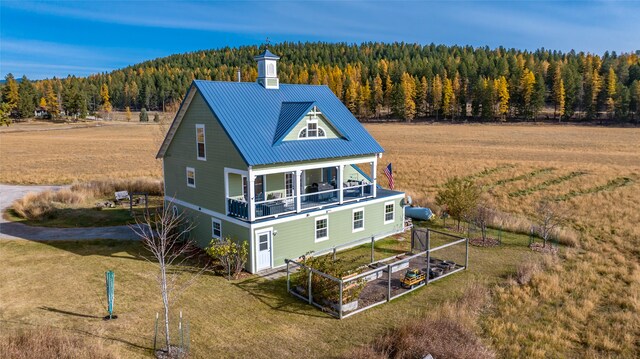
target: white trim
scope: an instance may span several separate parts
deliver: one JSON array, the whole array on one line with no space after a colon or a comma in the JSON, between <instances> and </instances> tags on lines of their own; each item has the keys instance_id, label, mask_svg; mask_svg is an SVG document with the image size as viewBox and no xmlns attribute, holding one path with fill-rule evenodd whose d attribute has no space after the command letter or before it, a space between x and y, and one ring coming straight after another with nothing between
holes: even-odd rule
<instances>
[{"instance_id":1,"label":"white trim","mask_svg":"<svg viewBox=\"0 0 640 359\"><path fill-rule=\"evenodd\" d=\"M384 203L383 212L383 220L385 225L388 224L394 223L395 221L395 202L393 201L389 201ZM392 205L393 207L393 211L391 212L393 216L394 217L390 220L386 220L386 214L387 216L386 208L388 205Z\"/></svg>"},{"instance_id":2,"label":"white trim","mask_svg":"<svg viewBox=\"0 0 640 359\"><path fill-rule=\"evenodd\" d=\"M211 217L211 221L212 221L211 225L212 233L212 238L215 239L221 239L223 238L222 227L222 223L220 219L213 217ZM214 230L213 226L215 222L216 223L218 224L220 228L219 230L220 234L219 236L215 236Z\"/></svg>"},{"instance_id":3,"label":"white trim","mask_svg":"<svg viewBox=\"0 0 640 359\"><path fill-rule=\"evenodd\" d=\"M196 188L196 172L194 168L192 167L186 167L186 176L187 186L191 188ZM189 173L190 171L193 172L193 184L190 184L189 181Z\"/></svg>"},{"instance_id":4,"label":"white trim","mask_svg":"<svg viewBox=\"0 0 640 359\"><path fill-rule=\"evenodd\" d=\"M255 258L255 265L253 268L255 272L262 270L273 268L273 255L274 251L273 246L274 241L273 239L274 235L273 231L273 227L269 227L267 228L263 228L255 230L255 234L254 239L255 240L254 247L255 248L253 256L251 256ZM260 269L257 268L257 264L258 260L257 259L259 251L260 251L259 246L259 241L260 235L264 234L266 233L270 233L269 240L270 262L268 267Z\"/></svg>"},{"instance_id":5,"label":"white trim","mask_svg":"<svg viewBox=\"0 0 640 359\"><path fill-rule=\"evenodd\" d=\"M251 228L251 225L248 223L226 215L204 208L195 205L178 199L167 196L164 196L165 201L171 201L174 203L190 209L196 211L201 212L212 217L215 217L228 222L247 228Z\"/></svg>"},{"instance_id":6,"label":"white trim","mask_svg":"<svg viewBox=\"0 0 640 359\"><path fill-rule=\"evenodd\" d=\"M292 172L284 172L284 186L285 196L283 196L287 198L296 196L295 195L295 174ZM291 194L287 193L287 175L291 176Z\"/></svg>"},{"instance_id":7,"label":"white trim","mask_svg":"<svg viewBox=\"0 0 640 359\"><path fill-rule=\"evenodd\" d=\"M323 216L319 216L314 218L314 229L313 227L314 235L314 243L324 242L325 241L329 240L329 218L328 214ZM322 220L326 220L326 235L325 237L317 238L317 222Z\"/></svg>"},{"instance_id":8,"label":"white trim","mask_svg":"<svg viewBox=\"0 0 640 359\"><path fill-rule=\"evenodd\" d=\"M196 150L197 160L206 161L206 136L205 125L203 124L196 124ZM204 156L201 157L199 153L199 149L198 144L199 146L198 135L198 129L202 129L203 134L203 138Z\"/></svg>"},{"instance_id":9,"label":"white trim","mask_svg":"<svg viewBox=\"0 0 640 359\"><path fill-rule=\"evenodd\" d=\"M241 180L240 184L242 197L245 198L243 177L246 178L248 174L248 171L240 170L228 167L224 167L224 176L225 198L225 213L229 214L229 206L228 202L229 194L229 174L236 174L241 176Z\"/></svg>"},{"instance_id":10,"label":"white trim","mask_svg":"<svg viewBox=\"0 0 640 359\"><path fill-rule=\"evenodd\" d=\"M253 230L288 222L297 220L303 218L338 212L372 204L377 204L391 199L404 198L404 194L400 194L392 197L386 197L375 200L369 200L364 203L357 203L347 204L333 208L314 211L279 218L267 219L259 223L251 223L234 218L221 213L204 208L198 206L169 196L165 196L165 201L169 201L187 208L213 216L237 225Z\"/></svg>"},{"instance_id":11,"label":"white trim","mask_svg":"<svg viewBox=\"0 0 640 359\"><path fill-rule=\"evenodd\" d=\"M351 220L352 224L352 233L360 232L365 230L365 208L363 207L359 207L361 208L356 208L352 210ZM356 212L362 212L362 227L360 228L354 228L355 224L354 216Z\"/></svg>"},{"instance_id":12,"label":"white trim","mask_svg":"<svg viewBox=\"0 0 640 359\"><path fill-rule=\"evenodd\" d=\"M333 161L317 162L310 164L294 165L285 167L277 168L273 168L253 169L251 172L255 175L266 175L270 174L286 172L298 170L321 169L327 167L333 167L341 165L350 165L354 164L370 162L374 161L375 157L361 157L361 158L346 160L337 160Z\"/></svg>"},{"instance_id":13,"label":"white trim","mask_svg":"<svg viewBox=\"0 0 640 359\"><path fill-rule=\"evenodd\" d=\"M317 216L317 215L333 213L351 209L359 207L367 206L371 204L378 204L384 201L388 201L391 199L404 198L404 194L399 194L399 195L377 199L369 199L365 202L354 202L349 204L341 205L336 207L325 209L318 209L313 212L306 212L298 214L280 218L274 218L270 220L267 219L265 222L257 223L252 223L252 228L258 228L261 226L274 225L291 221L297 220L303 218Z\"/></svg>"}]
</instances>

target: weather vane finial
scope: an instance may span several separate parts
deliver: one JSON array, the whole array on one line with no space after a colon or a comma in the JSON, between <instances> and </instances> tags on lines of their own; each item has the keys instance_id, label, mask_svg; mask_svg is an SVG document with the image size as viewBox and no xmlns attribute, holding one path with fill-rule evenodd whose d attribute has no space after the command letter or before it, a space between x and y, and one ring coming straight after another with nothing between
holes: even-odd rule
<instances>
[{"instance_id":1,"label":"weather vane finial","mask_svg":"<svg viewBox=\"0 0 640 359\"><path fill-rule=\"evenodd\" d=\"M270 41L269 37L266 37L266 38L265 42L268 47L270 45Z\"/></svg>"}]
</instances>

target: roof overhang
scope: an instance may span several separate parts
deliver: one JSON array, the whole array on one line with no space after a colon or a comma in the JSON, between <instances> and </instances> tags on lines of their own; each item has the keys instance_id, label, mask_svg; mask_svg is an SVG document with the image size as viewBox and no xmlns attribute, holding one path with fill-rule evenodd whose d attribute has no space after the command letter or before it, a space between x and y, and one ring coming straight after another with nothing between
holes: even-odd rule
<instances>
[{"instance_id":1,"label":"roof overhang","mask_svg":"<svg viewBox=\"0 0 640 359\"><path fill-rule=\"evenodd\" d=\"M196 86L192 83L184 98L176 115L173 121L166 134L162 144L156 156L156 159L163 158L176 132L179 127L190 104L198 90Z\"/></svg>"}]
</instances>

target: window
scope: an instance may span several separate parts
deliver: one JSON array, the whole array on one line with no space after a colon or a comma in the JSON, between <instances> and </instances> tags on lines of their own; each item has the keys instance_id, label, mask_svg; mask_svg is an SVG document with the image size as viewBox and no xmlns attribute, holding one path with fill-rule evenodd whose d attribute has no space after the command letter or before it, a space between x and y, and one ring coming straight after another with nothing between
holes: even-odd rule
<instances>
[{"instance_id":1,"label":"window","mask_svg":"<svg viewBox=\"0 0 640 359\"><path fill-rule=\"evenodd\" d=\"M394 222L394 202L386 202L384 205L384 224L388 224Z\"/></svg>"},{"instance_id":2,"label":"window","mask_svg":"<svg viewBox=\"0 0 640 359\"><path fill-rule=\"evenodd\" d=\"M187 186L190 187L194 188L196 187L195 180L195 169L190 167L188 167L186 168Z\"/></svg>"},{"instance_id":3,"label":"window","mask_svg":"<svg viewBox=\"0 0 640 359\"><path fill-rule=\"evenodd\" d=\"M322 216L324 217L319 217L315 219L315 241L317 242L321 241L328 240L328 217L326 216Z\"/></svg>"},{"instance_id":4,"label":"window","mask_svg":"<svg viewBox=\"0 0 640 359\"><path fill-rule=\"evenodd\" d=\"M317 128L317 123L315 122L309 122L307 125L307 136L310 137L317 137L318 133Z\"/></svg>"},{"instance_id":5,"label":"window","mask_svg":"<svg viewBox=\"0 0 640 359\"><path fill-rule=\"evenodd\" d=\"M244 201L248 201L248 181L246 176L242 176L242 190L243 198L246 200Z\"/></svg>"},{"instance_id":6,"label":"window","mask_svg":"<svg viewBox=\"0 0 640 359\"><path fill-rule=\"evenodd\" d=\"M222 237L221 221L217 219L213 218L212 219L212 238L215 239L221 239Z\"/></svg>"},{"instance_id":7,"label":"window","mask_svg":"<svg viewBox=\"0 0 640 359\"><path fill-rule=\"evenodd\" d=\"M285 173L285 196L288 197L292 197L294 194L294 190L293 186L294 180L294 174L292 173Z\"/></svg>"},{"instance_id":8,"label":"window","mask_svg":"<svg viewBox=\"0 0 640 359\"><path fill-rule=\"evenodd\" d=\"M205 141L205 128L203 124L196 124L196 130L197 152L197 159L200 160L206 160Z\"/></svg>"},{"instance_id":9,"label":"window","mask_svg":"<svg viewBox=\"0 0 640 359\"><path fill-rule=\"evenodd\" d=\"M260 175L255 177L254 188L254 194L257 202L258 201L264 201L266 198L264 193L265 189L264 182L264 176Z\"/></svg>"},{"instance_id":10,"label":"window","mask_svg":"<svg viewBox=\"0 0 640 359\"><path fill-rule=\"evenodd\" d=\"M364 230L364 208L360 208L358 209L354 209L352 213L353 224L352 227L352 232L358 232Z\"/></svg>"}]
</instances>

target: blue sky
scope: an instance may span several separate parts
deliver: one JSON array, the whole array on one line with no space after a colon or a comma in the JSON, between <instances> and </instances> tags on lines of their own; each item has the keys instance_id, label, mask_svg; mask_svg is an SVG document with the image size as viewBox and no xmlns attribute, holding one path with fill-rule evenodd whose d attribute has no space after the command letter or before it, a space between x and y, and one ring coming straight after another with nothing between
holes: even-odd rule
<instances>
[{"instance_id":1,"label":"blue sky","mask_svg":"<svg viewBox=\"0 0 640 359\"><path fill-rule=\"evenodd\" d=\"M533 50L541 47L565 51L574 50L601 54L605 51L628 52L640 49L640 2L591 1L447 1L443 2L369 1L237 1L230 2L80 1L37 2L1 0L0 7L0 75L12 72L17 78L24 74L33 79L72 74L80 76L112 70L153 58L203 49L260 44L268 37L274 42L294 41L360 42L365 41L434 43L497 47L501 46Z\"/></svg>"}]
</instances>

